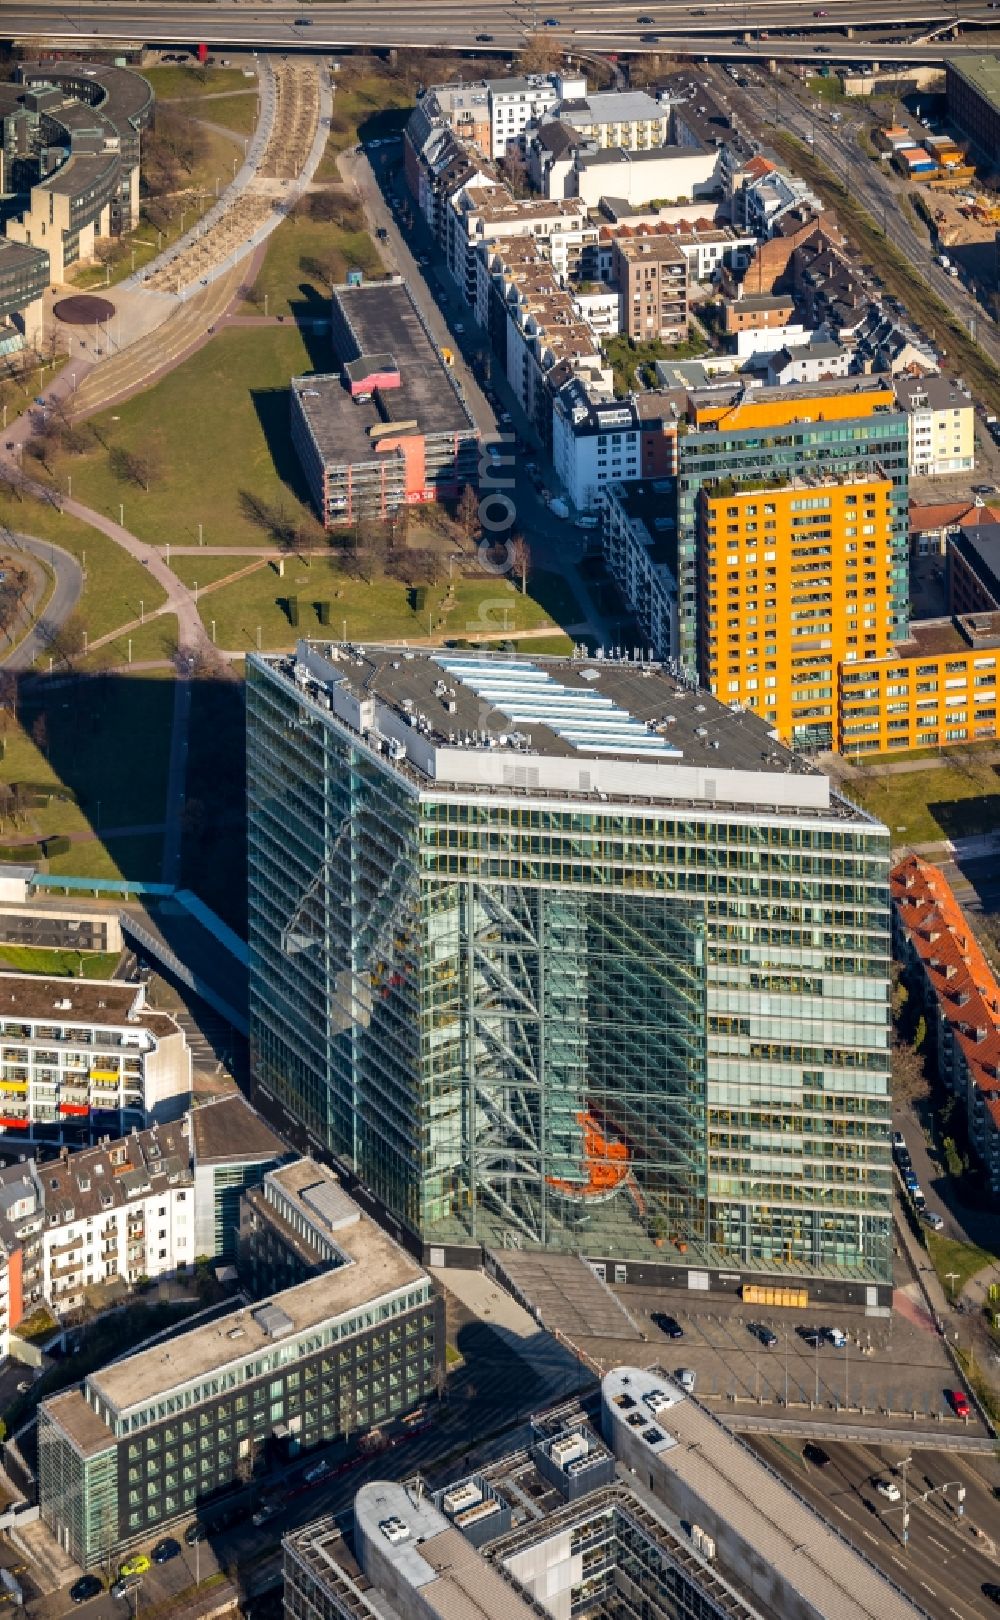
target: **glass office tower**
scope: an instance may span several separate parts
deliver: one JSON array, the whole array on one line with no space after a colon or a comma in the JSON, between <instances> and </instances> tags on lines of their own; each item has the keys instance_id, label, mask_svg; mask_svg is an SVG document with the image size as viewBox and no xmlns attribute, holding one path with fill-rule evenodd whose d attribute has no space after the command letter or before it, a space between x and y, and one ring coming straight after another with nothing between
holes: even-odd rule
<instances>
[{"instance_id":1,"label":"glass office tower","mask_svg":"<svg viewBox=\"0 0 1000 1620\"><path fill-rule=\"evenodd\" d=\"M772 1275L888 1283L891 1253L887 993L889 956L888 833L831 793L828 779L781 748L757 718L737 715L654 667L300 644L296 656L248 661L248 763L252 1061L257 1103L354 1171L425 1248L544 1246L620 1261L737 1268Z\"/></svg>"}]
</instances>

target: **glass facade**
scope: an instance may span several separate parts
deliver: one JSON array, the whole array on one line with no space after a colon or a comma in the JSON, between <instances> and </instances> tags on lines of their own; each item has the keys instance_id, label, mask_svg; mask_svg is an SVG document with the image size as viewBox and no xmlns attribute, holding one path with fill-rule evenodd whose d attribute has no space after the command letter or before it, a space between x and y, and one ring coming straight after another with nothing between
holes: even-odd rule
<instances>
[{"instance_id":1,"label":"glass facade","mask_svg":"<svg viewBox=\"0 0 1000 1620\"><path fill-rule=\"evenodd\" d=\"M255 1084L357 1174L425 1245L543 1246L623 1259L685 1258L685 1263L886 1282L891 1278L887 985L889 960L888 833L839 801L828 813L758 812L647 802L578 804L416 784L302 691L277 665L255 657L248 663L251 1039Z\"/></svg>"}]
</instances>

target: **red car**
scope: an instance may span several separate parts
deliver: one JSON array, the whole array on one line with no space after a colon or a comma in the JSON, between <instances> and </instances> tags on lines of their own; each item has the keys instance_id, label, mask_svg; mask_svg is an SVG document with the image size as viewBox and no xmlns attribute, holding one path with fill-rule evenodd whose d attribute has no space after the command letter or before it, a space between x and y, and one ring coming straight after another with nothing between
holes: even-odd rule
<instances>
[{"instance_id":1,"label":"red car","mask_svg":"<svg viewBox=\"0 0 1000 1620\"><path fill-rule=\"evenodd\" d=\"M952 1390L945 1392L956 1416L963 1419L970 1416L970 1409L967 1397L961 1390Z\"/></svg>"}]
</instances>

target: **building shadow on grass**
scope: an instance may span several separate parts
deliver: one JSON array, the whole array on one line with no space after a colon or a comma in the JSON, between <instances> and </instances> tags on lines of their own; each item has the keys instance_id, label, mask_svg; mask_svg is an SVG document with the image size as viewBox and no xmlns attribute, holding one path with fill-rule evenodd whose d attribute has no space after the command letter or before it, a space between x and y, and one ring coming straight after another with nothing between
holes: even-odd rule
<instances>
[{"instance_id":1,"label":"building shadow on grass","mask_svg":"<svg viewBox=\"0 0 1000 1620\"><path fill-rule=\"evenodd\" d=\"M290 428L290 405L291 391L290 387L251 390L251 398L272 459L275 472L293 495L304 504L311 507L310 492L300 463L292 444Z\"/></svg>"},{"instance_id":2,"label":"building shadow on grass","mask_svg":"<svg viewBox=\"0 0 1000 1620\"><path fill-rule=\"evenodd\" d=\"M984 790L963 798L928 803L928 809L942 830L943 836L952 841L987 836L1000 829L1000 769L993 766L984 784ZM961 867L962 861L960 856L955 862Z\"/></svg>"},{"instance_id":3,"label":"building shadow on grass","mask_svg":"<svg viewBox=\"0 0 1000 1620\"><path fill-rule=\"evenodd\" d=\"M43 756L49 770L28 759L10 722L5 757L0 760L0 783L17 792L23 807L15 818L4 814L0 861L17 861L68 876L116 875L98 857L98 845L104 844L119 875L133 883L161 881L175 687L164 668L146 673L88 673L58 668L50 675L23 675L17 682L16 716L19 726ZM246 926L245 744L243 680L228 670L192 677L179 886L190 888L242 936ZM59 787L47 796L42 790L52 772ZM53 836L69 844L47 844Z\"/></svg>"},{"instance_id":4,"label":"building shadow on grass","mask_svg":"<svg viewBox=\"0 0 1000 1620\"><path fill-rule=\"evenodd\" d=\"M330 314L330 300L319 292L311 283L303 281L298 286L298 296L288 299L292 317L298 327L303 343L308 353L311 369L320 373L332 371L335 364L332 351L329 328Z\"/></svg>"}]
</instances>

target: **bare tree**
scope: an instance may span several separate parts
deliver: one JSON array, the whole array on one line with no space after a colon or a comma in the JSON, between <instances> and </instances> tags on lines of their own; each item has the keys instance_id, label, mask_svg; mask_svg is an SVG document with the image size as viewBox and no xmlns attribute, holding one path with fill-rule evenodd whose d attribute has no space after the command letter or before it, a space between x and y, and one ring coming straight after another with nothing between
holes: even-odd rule
<instances>
[{"instance_id":1,"label":"bare tree","mask_svg":"<svg viewBox=\"0 0 1000 1620\"><path fill-rule=\"evenodd\" d=\"M523 535L518 534L513 537L511 545L512 561L512 566L519 576L522 596L526 591L526 582L532 566L532 560L530 547Z\"/></svg>"},{"instance_id":2,"label":"bare tree","mask_svg":"<svg viewBox=\"0 0 1000 1620\"><path fill-rule=\"evenodd\" d=\"M109 467L113 475L120 481L143 489L148 492L152 483L155 482L160 472L158 458L153 450L135 451L122 446L115 446L110 449L108 456Z\"/></svg>"},{"instance_id":3,"label":"bare tree","mask_svg":"<svg viewBox=\"0 0 1000 1620\"><path fill-rule=\"evenodd\" d=\"M563 52L558 40L547 34L539 32L527 37L519 59L519 71L525 75L544 75L557 69L561 62Z\"/></svg>"},{"instance_id":4,"label":"bare tree","mask_svg":"<svg viewBox=\"0 0 1000 1620\"><path fill-rule=\"evenodd\" d=\"M476 491L471 484L465 484L462 489L457 508L457 520L461 531L466 541L473 542L480 530L479 503Z\"/></svg>"}]
</instances>

